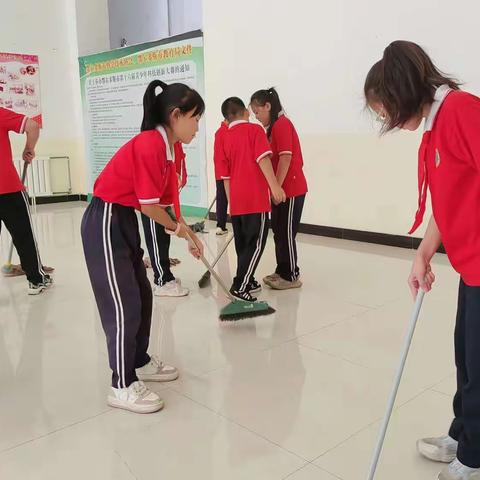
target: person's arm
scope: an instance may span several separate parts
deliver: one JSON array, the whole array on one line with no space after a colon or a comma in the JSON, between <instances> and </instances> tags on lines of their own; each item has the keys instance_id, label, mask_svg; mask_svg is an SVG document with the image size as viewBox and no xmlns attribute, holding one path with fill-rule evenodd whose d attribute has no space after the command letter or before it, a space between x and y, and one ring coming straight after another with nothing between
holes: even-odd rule
<instances>
[{"instance_id":1,"label":"person's arm","mask_svg":"<svg viewBox=\"0 0 480 480\"><path fill-rule=\"evenodd\" d=\"M141 205L141 212L157 223L165 227L168 231L176 233L175 235L188 241L189 243L190 252L198 259L203 254L203 245L202 243L195 234L188 226L182 216L177 221L173 220L163 207L156 205ZM192 241L195 248L192 249Z\"/></svg>"},{"instance_id":2,"label":"person's arm","mask_svg":"<svg viewBox=\"0 0 480 480\"><path fill-rule=\"evenodd\" d=\"M435 220L432 214L425 235L418 249L415 257L410 275L408 279L408 283L413 297L415 298L420 288L426 292L430 291L435 280L435 276L431 269L430 262L436 252L441 244L441 236Z\"/></svg>"},{"instance_id":3,"label":"person's arm","mask_svg":"<svg viewBox=\"0 0 480 480\"><path fill-rule=\"evenodd\" d=\"M22 157L25 162L31 163L35 156L35 148L39 138L40 130L39 125L35 121L28 118L26 121L24 131L26 135L26 142Z\"/></svg>"},{"instance_id":4,"label":"person's arm","mask_svg":"<svg viewBox=\"0 0 480 480\"><path fill-rule=\"evenodd\" d=\"M286 195L284 191L279 184L273 170L271 159L271 155L267 155L259 160L258 164L262 172L266 179L270 189L275 204L279 204L286 201Z\"/></svg>"},{"instance_id":5,"label":"person's arm","mask_svg":"<svg viewBox=\"0 0 480 480\"><path fill-rule=\"evenodd\" d=\"M276 174L277 180L280 186L283 186L283 184L287 175L288 171L289 170L292 158L292 154L290 153L281 153L279 156L279 160Z\"/></svg>"},{"instance_id":6,"label":"person's arm","mask_svg":"<svg viewBox=\"0 0 480 480\"><path fill-rule=\"evenodd\" d=\"M223 179L225 190L227 198L228 203L230 204L230 179L228 178L224 178L226 179Z\"/></svg>"}]
</instances>

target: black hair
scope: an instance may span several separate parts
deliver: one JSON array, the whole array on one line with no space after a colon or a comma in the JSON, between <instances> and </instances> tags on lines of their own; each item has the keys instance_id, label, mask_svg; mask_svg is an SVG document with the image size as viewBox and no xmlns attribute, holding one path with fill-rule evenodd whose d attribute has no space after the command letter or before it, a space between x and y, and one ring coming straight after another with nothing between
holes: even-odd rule
<instances>
[{"instance_id":1,"label":"black hair","mask_svg":"<svg viewBox=\"0 0 480 480\"><path fill-rule=\"evenodd\" d=\"M239 114L245 112L246 108L245 104L240 98L236 97L229 97L222 103L221 110L223 116L229 123L240 115Z\"/></svg>"},{"instance_id":2,"label":"black hair","mask_svg":"<svg viewBox=\"0 0 480 480\"><path fill-rule=\"evenodd\" d=\"M271 86L271 88L264 90L259 90L252 95L250 102L251 104L255 104L262 107L266 105L266 103L270 103L271 107L270 112L270 124L267 130L267 135L270 137L272 129L274 124L278 119L283 109L280 100L279 96L275 88Z\"/></svg>"},{"instance_id":3,"label":"black hair","mask_svg":"<svg viewBox=\"0 0 480 480\"><path fill-rule=\"evenodd\" d=\"M437 68L423 48L413 42L397 40L391 43L384 51L382 59L374 64L369 71L365 81L364 92L367 106L377 103L383 105L386 117L382 132L384 133L403 126L408 120L422 113L424 106L433 103L436 89L442 85L446 84L455 91L459 89L460 83L453 78L443 73Z\"/></svg>"},{"instance_id":4,"label":"black hair","mask_svg":"<svg viewBox=\"0 0 480 480\"><path fill-rule=\"evenodd\" d=\"M153 130L159 125L169 125L169 117L172 111L178 108L183 115L193 111L192 116L203 115L205 108L205 104L202 98L198 92L184 84L180 83L167 84L160 80L153 80L147 87L143 99L144 114L141 126L141 131L149 130ZM159 94L155 92L159 86L162 90Z\"/></svg>"}]
</instances>

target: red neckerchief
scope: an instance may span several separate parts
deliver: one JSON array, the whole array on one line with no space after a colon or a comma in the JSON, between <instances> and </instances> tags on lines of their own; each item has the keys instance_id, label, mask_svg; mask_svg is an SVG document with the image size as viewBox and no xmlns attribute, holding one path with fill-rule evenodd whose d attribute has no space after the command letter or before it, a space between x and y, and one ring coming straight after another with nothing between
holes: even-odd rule
<instances>
[{"instance_id":1,"label":"red neckerchief","mask_svg":"<svg viewBox=\"0 0 480 480\"><path fill-rule=\"evenodd\" d=\"M426 208L426 204L428 188L428 175L426 161L427 153L427 149L431 136L431 131L426 131L423 135L421 144L419 148L418 159L418 196L419 194L418 203L418 208L415 216L415 220L413 225L408 233L411 234L415 232L422 223Z\"/></svg>"}]
</instances>

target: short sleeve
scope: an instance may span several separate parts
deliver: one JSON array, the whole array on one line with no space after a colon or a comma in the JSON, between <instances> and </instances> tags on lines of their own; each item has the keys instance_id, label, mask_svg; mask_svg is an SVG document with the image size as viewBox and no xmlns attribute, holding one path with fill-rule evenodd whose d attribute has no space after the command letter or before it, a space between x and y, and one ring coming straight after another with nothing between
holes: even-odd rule
<instances>
[{"instance_id":1,"label":"short sleeve","mask_svg":"<svg viewBox=\"0 0 480 480\"><path fill-rule=\"evenodd\" d=\"M225 140L226 134L222 132L218 132L215 136L214 149L214 159L215 169L218 177L222 179L229 179L231 174L230 169L230 163L227 157Z\"/></svg>"},{"instance_id":2,"label":"short sleeve","mask_svg":"<svg viewBox=\"0 0 480 480\"><path fill-rule=\"evenodd\" d=\"M168 181L166 163L166 154L164 145L157 142L149 136L142 136L142 133L137 139L133 148L134 189L138 200L141 205L153 205L160 204L160 200L165 190Z\"/></svg>"},{"instance_id":3,"label":"short sleeve","mask_svg":"<svg viewBox=\"0 0 480 480\"><path fill-rule=\"evenodd\" d=\"M455 113L455 122L457 131L457 135L461 144L466 150L467 154L470 155L476 169L480 171L480 99L470 96L462 102L462 104L457 106Z\"/></svg>"},{"instance_id":4,"label":"short sleeve","mask_svg":"<svg viewBox=\"0 0 480 480\"><path fill-rule=\"evenodd\" d=\"M254 141L254 157L257 163L261 161L265 157L272 154L271 147L265 132L262 127L258 126L258 128L255 128Z\"/></svg>"},{"instance_id":5,"label":"short sleeve","mask_svg":"<svg viewBox=\"0 0 480 480\"><path fill-rule=\"evenodd\" d=\"M25 116L4 108L0 108L0 128L6 131L12 131L18 133L24 133L25 125L27 121L28 117Z\"/></svg>"},{"instance_id":6,"label":"short sleeve","mask_svg":"<svg viewBox=\"0 0 480 480\"><path fill-rule=\"evenodd\" d=\"M293 126L288 119L284 118L275 123L272 130L272 144L274 141L275 146L278 151L278 155L287 154L293 154Z\"/></svg>"}]
</instances>

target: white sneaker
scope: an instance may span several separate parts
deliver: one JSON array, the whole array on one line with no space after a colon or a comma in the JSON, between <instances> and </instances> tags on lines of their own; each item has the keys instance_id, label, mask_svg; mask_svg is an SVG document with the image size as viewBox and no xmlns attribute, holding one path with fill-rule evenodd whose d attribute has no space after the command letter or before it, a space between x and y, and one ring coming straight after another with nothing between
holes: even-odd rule
<instances>
[{"instance_id":1,"label":"white sneaker","mask_svg":"<svg viewBox=\"0 0 480 480\"><path fill-rule=\"evenodd\" d=\"M427 438L418 440L417 445L418 452L423 456L431 460L438 462L449 463L455 460L458 447L458 442L446 434L445 436L434 438Z\"/></svg>"},{"instance_id":2,"label":"white sneaker","mask_svg":"<svg viewBox=\"0 0 480 480\"><path fill-rule=\"evenodd\" d=\"M45 281L38 284L36 284L29 282L28 291L27 290L28 295L38 295L53 285L53 279L50 275L45 275Z\"/></svg>"},{"instance_id":3,"label":"white sneaker","mask_svg":"<svg viewBox=\"0 0 480 480\"><path fill-rule=\"evenodd\" d=\"M167 382L176 380L179 376L179 372L175 367L167 365L160 361L157 356L151 356L150 362L146 365L136 370L136 373L139 380L146 381Z\"/></svg>"},{"instance_id":4,"label":"white sneaker","mask_svg":"<svg viewBox=\"0 0 480 480\"><path fill-rule=\"evenodd\" d=\"M228 229L223 229L219 227L217 227L216 231L216 235L218 236L222 236L228 234Z\"/></svg>"},{"instance_id":5,"label":"white sneaker","mask_svg":"<svg viewBox=\"0 0 480 480\"><path fill-rule=\"evenodd\" d=\"M173 280L168 282L162 286L156 286L154 290L154 295L160 297L181 297L189 295L189 289L182 286L180 282L181 281Z\"/></svg>"},{"instance_id":6,"label":"white sneaker","mask_svg":"<svg viewBox=\"0 0 480 480\"><path fill-rule=\"evenodd\" d=\"M112 394L109 395L107 401L111 407L122 409L137 413L152 413L161 410L164 406L163 400L155 393L149 390L141 380L133 383L128 387L119 389L112 387Z\"/></svg>"},{"instance_id":7,"label":"white sneaker","mask_svg":"<svg viewBox=\"0 0 480 480\"><path fill-rule=\"evenodd\" d=\"M456 459L446 467L444 469L438 476L438 480L480 480L480 468L471 468L464 465L457 459Z\"/></svg>"}]
</instances>

